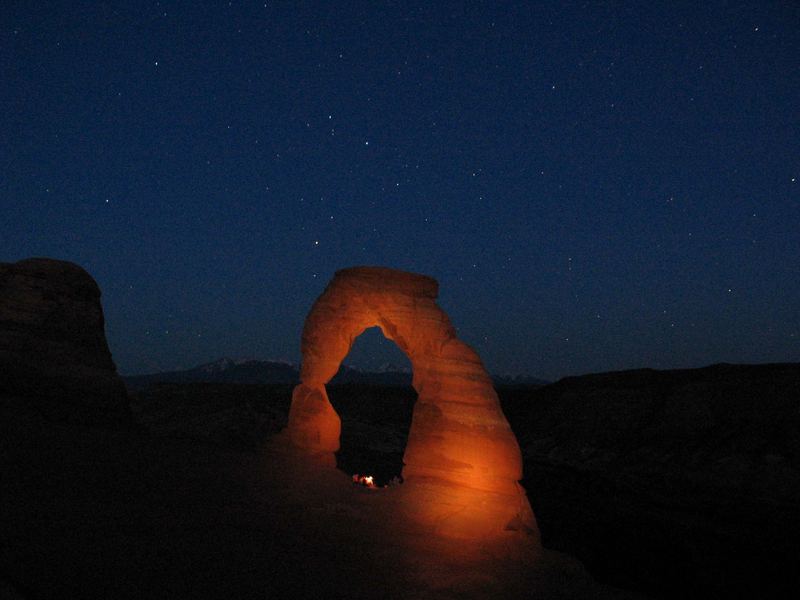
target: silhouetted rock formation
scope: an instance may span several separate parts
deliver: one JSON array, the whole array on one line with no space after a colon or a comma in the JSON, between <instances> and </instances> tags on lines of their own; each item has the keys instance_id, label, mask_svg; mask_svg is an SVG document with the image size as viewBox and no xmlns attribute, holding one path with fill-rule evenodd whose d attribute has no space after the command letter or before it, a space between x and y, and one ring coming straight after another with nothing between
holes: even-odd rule
<instances>
[{"instance_id":1,"label":"silhouetted rock formation","mask_svg":"<svg viewBox=\"0 0 800 600\"><path fill-rule=\"evenodd\" d=\"M459 340L446 314L437 305L438 283L430 277L379 267L357 267L339 271L309 312L303 331L301 382L294 390L287 433L293 443L311 453L331 456L339 448L340 420L329 401L325 386L334 376L357 336L375 325L407 355L413 367L413 385L418 394L405 452L403 477L416 491L417 517L427 521L437 533L465 537L496 534L508 526L535 531L535 521L523 489L518 483L522 466L519 446L504 416L490 378L474 350Z\"/></svg>"},{"instance_id":2,"label":"silhouetted rock formation","mask_svg":"<svg viewBox=\"0 0 800 600\"><path fill-rule=\"evenodd\" d=\"M544 545L578 556L599 580L668 597L685 596L687 588L707 597L779 597L786 588L800 588L800 558L796 550L800 521L800 364L768 365L717 365L701 369L666 371L642 370L571 377L529 393L504 392L504 407L524 449L526 487L530 490Z\"/></svg>"},{"instance_id":3,"label":"silhouetted rock formation","mask_svg":"<svg viewBox=\"0 0 800 600\"><path fill-rule=\"evenodd\" d=\"M42 258L33 258L14 263L0 263L0 395L20 398L49 417L91 423L119 423L129 420L130 414L126 390L116 371L105 337L99 287L89 274L77 265L67 262Z\"/></svg>"}]
</instances>

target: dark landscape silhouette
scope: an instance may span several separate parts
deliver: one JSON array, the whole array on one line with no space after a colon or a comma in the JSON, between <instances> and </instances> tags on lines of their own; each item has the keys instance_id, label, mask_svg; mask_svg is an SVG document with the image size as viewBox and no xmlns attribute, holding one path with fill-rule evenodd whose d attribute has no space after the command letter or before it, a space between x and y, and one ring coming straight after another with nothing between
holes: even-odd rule
<instances>
[{"instance_id":1,"label":"dark landscape silhouette","mask_svg":"<svg viewBox=\"0 0 800 600\"><path fill-rule=\"evenodd\" d=\"M3 593L13 598L112 597L452 597L781 597L798 590L798 557L794 547L800 526L798 485L800 364L716 365L700 369L666 371L640 370L571 377L548 385L496 387L501 406L521 446L525 487L541 534L542 551L512 555L483 543L435 541L380 515L401 509L403 485L398 482L417 393L409 386L360 381L329 385L330 402L341 418L341 446L335 456L338 469L320 469L282 454L273 444L287 425L294 381L278 368L275 381L150 381L145 387L138 379L127 394L105 345L99 289L87 273L75 265L45 258L0 265L0 346L2 414L0 580ZM387 493L353 486L351 475L370 472Z\"/></svg>"}]
</instances>

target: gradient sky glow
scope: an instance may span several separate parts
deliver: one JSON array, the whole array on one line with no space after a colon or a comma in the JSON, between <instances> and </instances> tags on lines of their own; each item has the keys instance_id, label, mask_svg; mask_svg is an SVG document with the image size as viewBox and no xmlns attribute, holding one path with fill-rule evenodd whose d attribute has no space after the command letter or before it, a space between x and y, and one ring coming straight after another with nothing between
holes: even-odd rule
<instances>
[{"instance_id":1,"label":"gradient sky glow","mask_svg":"<svg viewBox=\"0 0 800 600\"><path fill-rule=\"evenodd\" d=\"M4 2L0 9L0 261L43 255L79 262L102 287L109 342L119 369L124 374L188 367L226 355L299 360L299 337L305 315L336 269L356 265L382 265L429 274L440 281L440 304L492 372L517 372L553 379L564 375L625 368L702 366L714 362L800 361L800 5L793 2L534 3L468 2ZM397 358L397 351L371 334L348 360L368 368Z\"/></svg>"}]
</instances>

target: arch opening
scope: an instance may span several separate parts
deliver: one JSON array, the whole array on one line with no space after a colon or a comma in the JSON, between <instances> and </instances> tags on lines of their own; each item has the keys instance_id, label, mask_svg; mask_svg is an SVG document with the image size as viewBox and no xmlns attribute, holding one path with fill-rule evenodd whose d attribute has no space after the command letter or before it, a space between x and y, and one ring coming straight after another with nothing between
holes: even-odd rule
<instances>
[{"instance_id":1,"label":"arch opening","mask_svg":"<svg viewBox=\"0 0 800 600\"><path fill-rule=\"evenodd\" d=\"M402 480L403 458L411 425L413 407L418 395L411 385L411 363L397 345L384 336L380 327L375 326L367 329L355 339L350 351L346 357L363 368L348 366L343 362L337 374L326 386L329 400L341 420L340 446L335 455L337 468L351 476L356 474L373 476L375 484L380 487Z\"/></svg>"}]
</instances>

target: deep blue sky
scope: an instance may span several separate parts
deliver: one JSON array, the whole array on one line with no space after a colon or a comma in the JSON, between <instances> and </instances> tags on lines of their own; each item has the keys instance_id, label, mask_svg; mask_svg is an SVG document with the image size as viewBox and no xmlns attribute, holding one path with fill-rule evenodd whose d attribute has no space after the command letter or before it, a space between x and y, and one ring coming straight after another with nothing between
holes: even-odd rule
<instances>
[{"instance_id":1,"label":"deep blue sky","mask_svg":"<svg viewBox=\"0 0 800 600\"><path fill-rule=\"evenodd\" d=\"M299 360L299 337L305 315L336 269L372 263L429 274L440 281L440 304L493 372L522 372L547 378L620 368L698 366L718 362L800 361L800 8L796 2L484 3L185 2L53 3L5 0L0 8L0 261L37 255L73 260L88 269L102 287L109 343L121 373L186 367L224 355ZM349 361L369 368L396 356L374 334L358 344Z\"/></svg>"}]
</instances>

